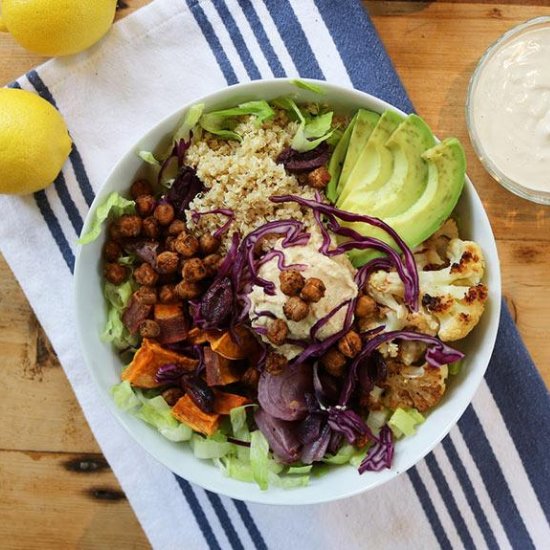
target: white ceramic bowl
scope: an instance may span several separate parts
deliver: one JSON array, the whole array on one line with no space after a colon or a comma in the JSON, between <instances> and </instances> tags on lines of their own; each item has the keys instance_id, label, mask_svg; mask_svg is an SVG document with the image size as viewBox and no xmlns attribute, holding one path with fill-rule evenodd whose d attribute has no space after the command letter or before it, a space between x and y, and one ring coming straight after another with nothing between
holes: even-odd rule
<instances>
[{"instance_id":1,"label":"white ceramic bowl","mask_svg":"<svg viewBox=\"0 0 550 550\"><path fill-rule=\"evenodd\" d=\"M75 292L78 329L82 352L107 406L135 440L156 459L178 475L211 491L239 499L268 504L309 504L331 501L358 494L391 480L421 460L454 426L472 399L488 365L494 345L498 326L501 302L499 261L491 227L481 202L471 182L467 180L457 211L462 237L477 241L485 253L487 264L486 282L489 288L489 300L484 316L472 334L458 345L467 355L460 375L452 377L445 397L414 435L397 443L392 469L376 473L370 471L360 476L352 466L337 467L328 475L312 479L308 487L290 490L272 488L262 492L257 486L227 478L211 462L196 459L187 445L170 442L145 423L116 408L109 393L111 386L119 382L121 364L115 351L98 338L107 317L102 294L101 256L104 234L93 243L82 247L78 253L75 271ZM118 162L96 197L84 226L84 231L88 230L93 212L113 190L124 194L144 164L135 153L140 150L155 150L170 137L187 106L183 106L180 110L157 124ZM269 99L293 93L299 102L318 101L320 96L298 88L288 79L276 79L232 86L196 101L204 103L207 110L223 108L254 99ZM398 110L383 101L364 93L330 84L312 81L323 87L327 94L322 99L341 111L350 111L361 107L381 112L387 109Z\"/></svg>"}]
</instances>

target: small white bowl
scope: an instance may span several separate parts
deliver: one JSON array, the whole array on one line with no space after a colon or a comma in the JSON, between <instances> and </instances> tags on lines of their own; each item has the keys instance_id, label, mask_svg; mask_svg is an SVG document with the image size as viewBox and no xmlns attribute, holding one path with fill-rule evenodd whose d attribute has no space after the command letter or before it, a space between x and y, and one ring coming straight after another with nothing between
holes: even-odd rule
<instances>
[{"instance_id":1,"label":"small white bowl","mask_svg":"<svg viewBox=\"0 0 550 550\"><path fill-rule=\"evenodd\" d=\"M477 241L485 253L487 264L486 282L489 288L489 297L486 310L478 327L459 346L467 355L460 375L451 378L446 395L414 436L397 442L392 469L376 473L371 471L361 475L351 466L337 467L327 475L312 479L308 487L288 490L272 487L262 492L257 486L225 477L211 462L196 459L187 445L170 442L145 423L116 408L109 392L110 388L120 380L121 362L111 345L101 342L99 337L107 317L102 292L101 251L105 235L78 250L75 272L75 295L78 330L82 352L107 406L134 439L156 459L178 475L211 491L238 499L260 503L284 505L321 503L345 498L376 487L394 478L414 465L433 449L455 424L471 401L482 379L492 354L499 322L501 295L499 263L495 242L489 221L472 183L467 179L457 210L462 237ZM187 105L152 128L117 164L98 193L84 224L84 232L88 230L95 210L112 191L126 193L137 174L141 172L143 163L135 154L140 150L154 150L171 136ZM231 86L194 102L204 103L206 110L218 109L255 99L271 99L292 93L299 102L319 101L319 96L309 91L297 88L289 79L274 79ZM362 92L312 80L327 92L322 99L338 110L349 112L361 107L380 112L389 109L401 111L381 100Z\"/></svg>"}]
</instances>

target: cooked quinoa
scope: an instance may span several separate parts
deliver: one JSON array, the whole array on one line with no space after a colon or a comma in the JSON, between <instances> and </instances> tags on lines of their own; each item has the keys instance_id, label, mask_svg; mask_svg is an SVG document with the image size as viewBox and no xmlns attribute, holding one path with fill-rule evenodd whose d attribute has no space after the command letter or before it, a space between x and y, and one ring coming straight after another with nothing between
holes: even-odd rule
<instances>
[{"instance_id":1,"label":"cooked quinoa","mask_svg":"<svg viewBox=\"0 0 550 550\"><path fill-rule=\"evenodd\" d=\"M226 235L227 240L235 229L244 235L269 221L288 218L302 220L309 229L315 226L312 210L304 210L297 204L274 204L269 199L270 195L296 194L309 198L314 198L314 189L299 183L295 176L287 173L283 165L276 162L276 158L290 143L297 129L297 123L289 120L284 111L278 111L273 119L258 127L256 116L245 116L234 130L242 136L242 142L218 139L207 131L191 145L186 156L186 163L196 169L197 174L207 189L192 201L187 212L188 223L192 226L190 211L203 212L222 207L233 210L235 218L230 231ZM198 224L200 231L213 231L225 221L222 216L213 215L200 218Z\"/></svg>"}]
</instances>

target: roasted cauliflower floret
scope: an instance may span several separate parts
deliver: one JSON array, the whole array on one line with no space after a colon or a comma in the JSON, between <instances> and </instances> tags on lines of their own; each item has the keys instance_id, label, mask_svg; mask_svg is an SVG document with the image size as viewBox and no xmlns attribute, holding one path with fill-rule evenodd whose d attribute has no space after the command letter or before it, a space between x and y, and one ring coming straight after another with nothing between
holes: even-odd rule
<instances>
[{"instance_id":1,"label":"roasted cauliflower floret","mask_svg":"<svg viewBox=\"0 0 550 550\"><path fill-rule=\"evenodd\" d=\"M439 368L432 367L426 363L422 366L421 375L407 375L411 368L398 361L390 360L387 362L388 374L387 379L378 384L384 389L381 398L382 404L391 409L415 407L419 412L424 412L438 404L445 392L448 369L446 365Z\"/></svg>"},{"instance_id":2,"label":"roasted cauliflower floret","mask_svg":"<svg viewBox=\"0 0 550 550\"><path fill-rule=\"evenodd\" d=\"M448 219L441 227L438 231L420 245L413 251L419 270L429 270L435 268L444 266L447 262L446 257L447 248L450 240L459 238L457 223L452 219Z\"/></svg>"},{"instance_id":3,"label":"roasted cauliflower floret","mask_svg":"<svg viewBox=\"0 0 550 550\"><path fill-rule=\"evenodd\" d=\"M483 312L487 294L487 287L480 282L484 274L485 266L483 254L479 246L474 242L454 238L449 240L446 249L446 261L443 267L419 272L420 297L422 302L421 311L411 314L403 304L404 286L396 271L379 271L372 274L368 283L368 292L375 300L388 308L385 320L389 330L398 330L408 328L437 336L443 341L454 341L465 337L477 324ZM385 324L383 319L379 324Z\"/></svg>"}]
</instances>

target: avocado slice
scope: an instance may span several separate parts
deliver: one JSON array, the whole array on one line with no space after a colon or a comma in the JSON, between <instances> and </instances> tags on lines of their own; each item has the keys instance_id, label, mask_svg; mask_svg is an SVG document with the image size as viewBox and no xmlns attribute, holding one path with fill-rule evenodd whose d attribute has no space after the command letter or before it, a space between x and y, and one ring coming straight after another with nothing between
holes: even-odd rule
<instances>
[{"instance_id":1,"label":"avocado slice","mask_svg":"<svg viewBox=\"0 0 550 550\"><path fill-rule=\"evenodd\" d=\"M333 203L336 201L337 193L337 187L351 137L358 116L357 112L349 123L337 144L331 156L328 168L331 178L327 186L325 194L329 200Z\"/></svg>"},{"instance_id":2,"label":"avocado slice","mask_svg":"<svg viewBox=\"0 0 550 550\"><path fill-rule=\"evenodd\" d=\"M428 182L420 198L406 211L392 217L383 218L385 222L397 231L410 248L414 248L431 236L451 214L461 194L465 182L466 160L462 146L457 138L449 138L422 153L422 158L426 161L428 168ZM354 223L349 225L362 234L380 239L397 249L397 246L391 237L384 231L367 224ZM364 264L375 256L372 251L353 251L348 254L352 262L356 267Z\"/></svg>"},{"instance_id":3,"label":"avocado slice","mask_svg":"<svg viewBox=\"0 0 550 550\"><path fill-rule=\"evenodd\" d=\"M393 172L385 184L377 190L362 192L353 190L341 205L342 209L356 212L360 209L374 216L384 218L396 215L407 210L422 194L427 183L428 170L427 165L422 156L424 152L435 144L435 139L428 125L417 115L412 114L407 117L392 134L386 144L393 154Z\"/></svg>"},{"instance_id":4,"label":"avocado slice","mask_svg":"<svg viewBox=\"0 0 550 550\"><path fill-rule=\"evenodd\" d=\"M338 187L337 206L341 206L352 191L363 192L377 189L387 182L393 170L393 156L391 151L386 145L387 141L405 117L392 111L385 111L381 116L367 143L345 181L341 178Z\"/></svg>"},{"instance_id":5,"label":"avocado slice","mask_svg":"<svg viewBox=\"0 0 550 550\"><path fill-rule=\"evenodd\" d=\"M364 109L358 109L357 118L351 135L342 169L338 183L337 194L344 186L359 157L365 148L370 137L380 118L380 114Z\"/></svg>"}]
</instances>

